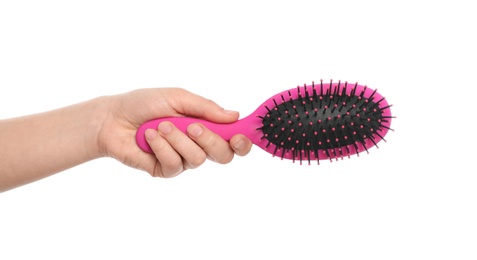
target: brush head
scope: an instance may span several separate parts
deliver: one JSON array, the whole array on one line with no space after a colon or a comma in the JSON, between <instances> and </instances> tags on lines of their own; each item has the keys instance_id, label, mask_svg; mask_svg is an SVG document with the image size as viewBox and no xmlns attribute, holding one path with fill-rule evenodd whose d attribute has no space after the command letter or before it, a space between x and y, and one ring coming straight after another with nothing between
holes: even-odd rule
<instances>
[{"instance_id":1,"label":"brush head","mask_svg":"<svg viewBox=\"0 0 477 260\"><path fill-rule=\"evenodd\" d=\"M362 85L337 82L324 83L321 80L319 84L304 85L278 94L266 101L262 106L262 110L258 116L261 120L261 126L257 129L262 132L262 141L266 141L262 148L271 153L282 158L310 162L315 160L334 159L342 158L365 151L374 146L384 138L390 128L391 118L390 106L378 92ZM265 116L263 108L267 109Z\"/></svg>"}]
</instances>

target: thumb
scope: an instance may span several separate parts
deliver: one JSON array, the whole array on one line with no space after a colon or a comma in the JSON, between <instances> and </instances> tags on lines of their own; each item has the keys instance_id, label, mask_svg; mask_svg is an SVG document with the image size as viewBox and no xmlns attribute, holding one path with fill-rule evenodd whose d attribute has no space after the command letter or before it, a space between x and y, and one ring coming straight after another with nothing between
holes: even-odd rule
<instances>
[{"instance_id":1,"label":"thumb","mask_svg":"<svg viewBox=\"0 0 477 260\"><path fill-rule=\"evenodd\" d=\"M186 90L181 96L180 101L175 109L180 113L184 115L204 119L212 122L221 123L229 123L237 121L239 117L239 112L231 110L227 110L220 106L215 102L211 100L190 92Z\"/></svg>"}]
</instances>

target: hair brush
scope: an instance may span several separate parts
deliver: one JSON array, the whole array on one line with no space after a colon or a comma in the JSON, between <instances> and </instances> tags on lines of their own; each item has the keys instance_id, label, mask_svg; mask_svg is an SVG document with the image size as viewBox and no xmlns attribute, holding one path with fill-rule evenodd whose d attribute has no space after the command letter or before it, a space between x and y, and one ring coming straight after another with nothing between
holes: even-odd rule
<instances>
[{"instance_id":1,"label":"hair brush","mask_svg":"<svg viewBox=\"0 0 477 260\"><path fill-rule=\"evenodd\" d=\"M325 83L321 79L320 83L300 86L278 93L267 100L248 116L233 123L223 124L216 123L196 118L184 117L171 117L155 119L142 124L137 131L136 140L139 147L145 152L153 153L146 140L144 134L147 128L156 129L161 122L170 121L179 129L185 133L187 126L192 123L199 122L228 141L234 134L242 134L248 137L253 143L274 156L295 161L308 161L309 165L311 161L330 160L347 157L367 151L383 139L390 128L392 116L389 105L383 96L376 91L366 86L341 81Z\"/></svg>"}]
</instances>

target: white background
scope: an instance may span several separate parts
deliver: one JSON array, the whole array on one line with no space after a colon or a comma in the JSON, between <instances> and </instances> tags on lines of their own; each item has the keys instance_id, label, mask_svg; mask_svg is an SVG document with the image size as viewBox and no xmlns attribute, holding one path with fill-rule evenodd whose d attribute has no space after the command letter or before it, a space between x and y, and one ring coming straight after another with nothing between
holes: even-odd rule
<instances>
[{"instance_id":1,"label":"white background","mask_svg":"<svg viewBox=\"0 0 477 260\"><path fill-rule=\"evenodd\" d=\"M54 109L102 95L116 94L144 87L182 87L213 100L228 109L239 110L243 118L270 96L300 84L329 79L356 82L375 88L393 104L392 111L396 116L386 142L359 157L309 166L279 160L255 146L250 154L224 166L206 162L203 166L172 179L156 179L111 159L98 159L34 183L0 194L0 259L258 259L477 259L477 181L475 163L475 129L476 17L469 1L298 1L0 1L0 118L9 118Z\"/></svg>"}]
</instances>

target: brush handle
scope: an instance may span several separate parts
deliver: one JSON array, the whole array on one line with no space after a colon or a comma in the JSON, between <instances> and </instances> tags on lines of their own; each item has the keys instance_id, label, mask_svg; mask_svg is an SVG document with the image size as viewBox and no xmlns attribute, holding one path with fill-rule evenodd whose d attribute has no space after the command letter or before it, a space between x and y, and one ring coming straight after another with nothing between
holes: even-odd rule
<instances>
[{"instance_id":1,"label":"brush handle","mask_svg":"<svg viewBox=\"0 0 477 260\"><path fill-rule=\"evenodd\" d=\"M239 120L233 123L216 123L201 119L186 117L167 117L151 120L146 122L139 127L136 134L136 141L139 147L145 152L152 153L152 150L146 140L145 135L145 131L150 128L157 130L159 124L165 121L168 121L175 125L178 129L184 133L187 133L187 128L190 124L195 123L200 123L210 130L221 136L224 140L229 141L234 135L239 134L243 134L249 138L252 136L253 124L250 122L252 118L250 117Z\"/></svg>"}]
</instances>

